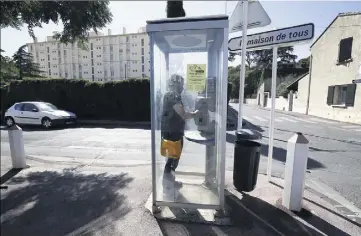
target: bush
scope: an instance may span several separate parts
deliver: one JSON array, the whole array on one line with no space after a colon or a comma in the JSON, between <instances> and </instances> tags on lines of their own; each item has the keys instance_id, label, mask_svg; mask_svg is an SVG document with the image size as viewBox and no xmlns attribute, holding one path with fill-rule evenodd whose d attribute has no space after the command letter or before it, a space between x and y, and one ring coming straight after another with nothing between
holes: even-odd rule
<instances>
[{"instance_id":1,"label":"bush","mask_svg":"<svg viewBox=\"0 0 361 236\"><path fill-rule=\"evenodd\" d=\"M52 103L61 109L72 111L77 114L80 119L103 119L129 121L150 121L150 84L148 79L132 79L121 81L101 83L83 80L51 79L29 79L20 81L14 81L10 83L9 87L1 90L1 99L2 110L7 108L16 102L27 101L44 101Z\"/></svg>"},{"instance_id":2,"label":"bush","mask_svg":"<svg viewBox=\"0 0 361 236\"><path fill-rule=\"evenodd\" d=\"M74 112L81 119L103 119L127 121L150 121L150 84L148 79L130 79L121 81L100 83L83 80L73 79L69 80L65 79L28 79L12 81L8 86L1 87L1 110L3 114L7 108L17 102L28 101L43 101L51 103L64 110L68 110ZM229 101L232 88L232 84L228 82L227 105Z\"/></svg>"}]
</instances>

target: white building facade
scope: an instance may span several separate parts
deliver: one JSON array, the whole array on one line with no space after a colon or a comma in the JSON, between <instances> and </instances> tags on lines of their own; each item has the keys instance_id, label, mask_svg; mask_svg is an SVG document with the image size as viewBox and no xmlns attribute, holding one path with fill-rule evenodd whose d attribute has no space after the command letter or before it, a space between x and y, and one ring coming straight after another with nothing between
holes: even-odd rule
<instances>
[{"instance_id":1,"label":"white building facade","mask_svg":"<svg viewBox=\"0 0 361 236\"><path fill-rule=\"evenodd\" d=\"M56 40L52 36L48 36L46 42L37 42L37 40L33 43L28 43L28 50L33 56L34 61L40 65L40 69L44 71L43 76L54 78L79 79L86 79L92 81L114 81L132 78L142 78L149 77L150 71L149 42L148 36L142 27L137 33L124 34L116 35L112 35L110 29L106 35L91 33L87 44L89 50L83 50L77 46L77 43L65 45Z\"/></svg>"}]
</instances>

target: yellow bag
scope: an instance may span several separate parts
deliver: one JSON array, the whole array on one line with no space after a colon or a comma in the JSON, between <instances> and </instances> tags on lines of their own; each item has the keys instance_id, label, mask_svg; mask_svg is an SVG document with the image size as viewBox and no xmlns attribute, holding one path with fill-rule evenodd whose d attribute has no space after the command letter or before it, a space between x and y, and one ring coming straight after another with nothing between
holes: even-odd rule
<instances>
[{"instance_id":1,"label":"yellow bag","mask_svg":"<svg viewBox=\"0 0 361 236\"><path fill-rule=\"evenodd\" d=\"M177 141L173 141L162 139L161 144L161 155L165 157L179 159L182 151L182 145L181 140Z\"/></svg>"}]
</instances>

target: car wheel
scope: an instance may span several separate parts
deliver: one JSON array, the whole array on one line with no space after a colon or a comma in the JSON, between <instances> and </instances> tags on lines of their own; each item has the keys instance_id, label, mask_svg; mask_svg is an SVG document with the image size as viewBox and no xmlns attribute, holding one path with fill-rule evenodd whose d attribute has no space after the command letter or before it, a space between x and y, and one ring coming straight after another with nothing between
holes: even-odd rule
<instances>
[{"instance_id":1,"label":"car wheel","mask_svg":"<svg viewBox=\"0 0 361 236\"><path fill-rule=\"evenodd\" d=\"M50 118L45 117L45 118L42 119L42 126L47 129L51 128L52 126L52 122Z\"/></svg>"},{"instance_id":2,"label":"car wheel","mask_svg":"<svg viewBox=\"0 0 361 236\"><path fill-rule=\"evenodd\" d=\"M15 122L13 118L11 117L6 117L5 120L5 122L8 127L13 127L11 126L15 125Z\"/></svg>"}]
</instances>

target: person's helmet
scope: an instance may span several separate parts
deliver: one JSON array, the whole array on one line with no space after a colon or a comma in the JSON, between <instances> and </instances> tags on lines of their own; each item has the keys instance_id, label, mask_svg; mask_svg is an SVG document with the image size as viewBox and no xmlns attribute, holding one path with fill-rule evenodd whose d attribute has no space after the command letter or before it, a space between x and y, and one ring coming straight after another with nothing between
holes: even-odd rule
<instances>
[{"instance_id":1,"label":"person's helmet","mask_svg":"<svg viewBox=\"0 0 361 236\"><path fill-rule=\"evenodd\" d=\"M184 84L184 78L181 76L177 74L172 74L168 81L168 88L172 91L182 92Z\"/></svg>"}]
</instances>

